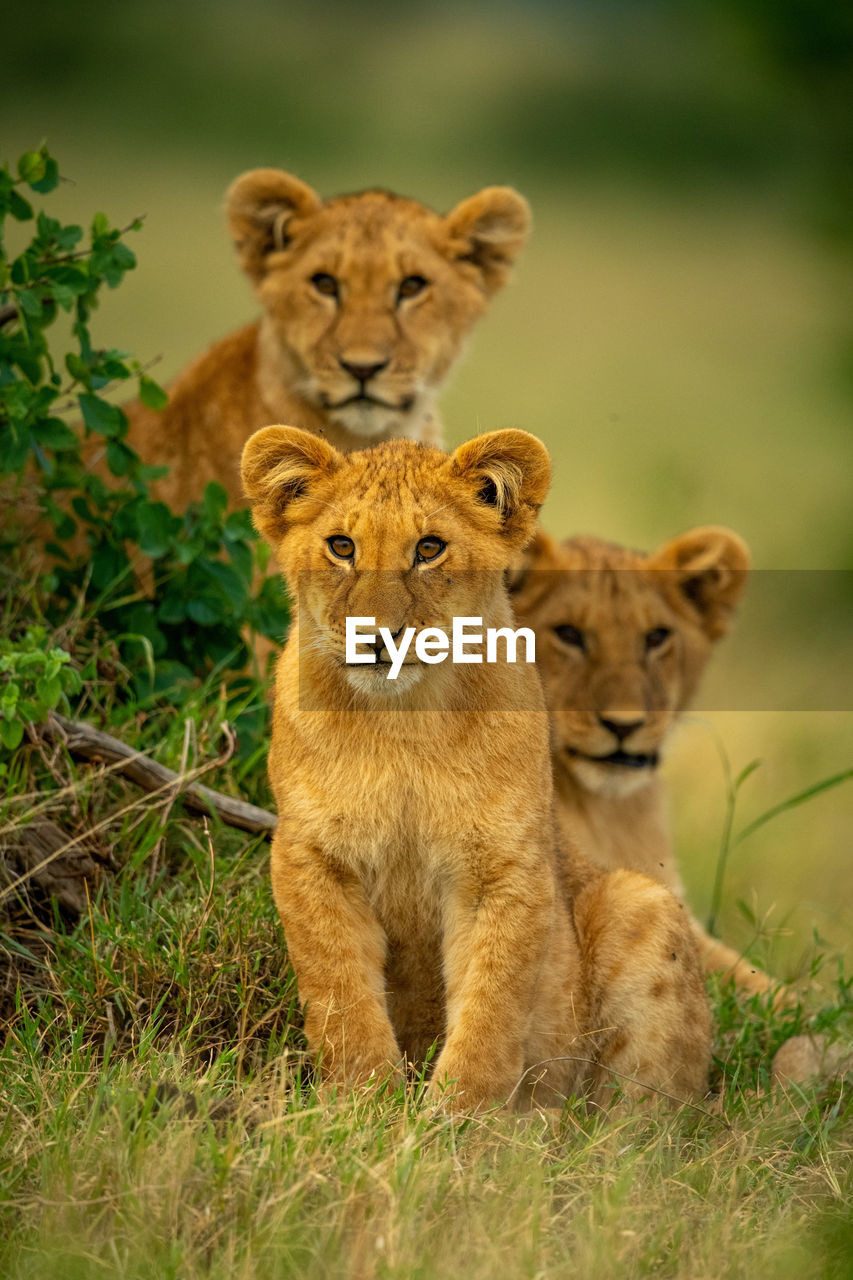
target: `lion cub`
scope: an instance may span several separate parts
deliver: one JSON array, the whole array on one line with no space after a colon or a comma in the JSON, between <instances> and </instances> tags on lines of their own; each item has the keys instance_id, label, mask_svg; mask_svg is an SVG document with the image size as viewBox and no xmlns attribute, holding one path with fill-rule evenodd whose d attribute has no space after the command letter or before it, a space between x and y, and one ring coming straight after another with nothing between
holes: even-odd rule
<instances>
[{"instance_id":1,"label":"lion cub","mask_svg":"<svg viewBox=\"0 0 853 1280\"><path fill-rule=\"evenodd\" d=\"M604 876L561 851L555 836L547 720L536 666L522 661L422 661L410 646L396 680L388 678L409 629L451 631L454 617L497 630L514 627L504 571L531 536L551 472L545 447L521 430L479 436L448 456L434 448L400 440L347 456L302 430L274 425L254 434L243 453L242 475L256 522L298 595L297 613L277 670L269 772L280 816L271 854L273 888L303 1003L308 1044L327 1081L361 1082L422 1063L438 1041L430 1091L466 1109L511 1100L517 1105L583 1090L604 1104L616 1083L641 1096L644 1083L683 1097L704 1091L710 1050L709 1016L698 956L683 910L664 886L625 870ZM347 650L347 618L380 633L359 664Z\"/></svg>"},{"instance_id":2,"label":"lion cub","mask_svg":"<svg viewBox=\"0 0 853 1280\"><path fill-rule=\"evenodd\" d=\"M552 750L559 820L593 862L607 870L626 866L664 882L680 899L684 897L668 827L664 788L657 772L661 751L677 717L690 702L714 645L725 633L748 576L749 553L739 536L717 526L688 531L649 556L591 537L578 537L559 544L540 532L525 557L525 568L514 578L512 598L518 620L536 632L537 660L552 721ZM712 938L693 920L705 968L729 974L746 992L764 992L777 984L726 945Z\"/></svg>"},{"instance_id":3,"label":"lion cub","mask_svg":"<svg viewBox=\"0 0 853 1280\"><path fill-rule=\"evenodd\" d=\"M229 230L261 308L261 319L219 340L185 369L171 386L169 404L161 414L139 405L131 406L129 443L149 462L170 466L170 474L157 485L158 495L176 508L201 495L207 481L216 480L228 489L230 505L240 505L239 458L246 440L261 422L288 421L321 435L341 450L353 450L397 436L442 444L435 399L471 328L504 283L529 231L530 213L525 199L509 187L486 187L441 217L421 204L378 189L325 200L298 178L276 169L256 169L241 175L227 192L226 211Z\"/></svg>"}]
</instances>

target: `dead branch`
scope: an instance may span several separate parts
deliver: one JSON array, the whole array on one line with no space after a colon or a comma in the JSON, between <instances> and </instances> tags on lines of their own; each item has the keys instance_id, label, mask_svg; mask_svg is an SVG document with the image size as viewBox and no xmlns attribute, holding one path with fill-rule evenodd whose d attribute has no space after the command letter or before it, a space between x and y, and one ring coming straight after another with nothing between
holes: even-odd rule
<instances>
[{"instance_id":1,"label":"dead branch","mask_svg":"<svg viewBox=\"0 0 853 1280\"><path fill-rule=\"evenodd\" d=\"M14 837L0 840L0 852L11 860L12 869L19 872L17 882L34 881L49 895L57 899L61 907L77 918L86 911L85 880L95 883L100 873L102 860L85 833L77 839L70 839L62 829L49 819L42 818L16 830Z\"/></svg>"},{"instance_id":2,"label":"dead branch","mask_svg":"<svg viewBox=\"0 0 853 1280\"><path fill-rule=\"evenodd\" d=\"M273 813L191 781L141 752L134 750L118 739L83 722L71 720L54 713L42 730L46 736L63 742L71 753L86 759L103 761L116 766L117 770L148 791L160 790L172 783L187 807L203 813L214 812L224 823L253 833L272 832L278 823Z\"/></svg>"}]
</instances>

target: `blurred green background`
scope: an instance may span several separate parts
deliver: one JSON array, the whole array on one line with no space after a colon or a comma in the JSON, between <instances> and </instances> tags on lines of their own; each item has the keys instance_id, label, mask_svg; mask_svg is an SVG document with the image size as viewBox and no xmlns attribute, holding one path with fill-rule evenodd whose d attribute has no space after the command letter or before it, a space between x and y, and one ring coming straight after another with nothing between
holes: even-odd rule
<instances>
[{"instance_id":1,"label":"blurred green background","mask_svg":"<svg viewBox=\"0 0 853 1280\"><path fill-rule=\"evenodd\" d=\"M56 215L83 221L100 208L121 226L144 212L146 228L132 241L140 266L103 306L94 333L156 364L155 376L165 382L202 347L255 313L250 293L233 260L221 212L223 192L236 173L259 164L287 167L327 194L381 184L443 209L487 183L513 183L529 197L536 228L512 283L483 322L442 401L452 444L482 429L518 424L541 436L552 451L556 479L543 519L553 533L593 532L648 548L695 523L726 522L744 535L764 568L853 568L853 316L853 10L824 0L699 0L693 5L648 2L334 4L155 0L110 6L49 0L20 9L5 31L0 100L4 157L11 159L46 138L68 181L52 201ZM725 788L713 734L721 734L736 769L757 755L767 760L743 795L742 818L853 762L853 717L847 712L702 715L686 725L668 763L685 876L697 909L707 909ZM726 935L747 945L754 930L736 900L780 930L770 962L783 971L803 964L814 926L835 946L846 945L853 920L853 784L778 819L733 855L723 919ZM808 628L797 627L795 656L782 635L770 639L767 662L808 661ZM853 658L846 633L837 649Z\"/></svg>"}]
</instances>

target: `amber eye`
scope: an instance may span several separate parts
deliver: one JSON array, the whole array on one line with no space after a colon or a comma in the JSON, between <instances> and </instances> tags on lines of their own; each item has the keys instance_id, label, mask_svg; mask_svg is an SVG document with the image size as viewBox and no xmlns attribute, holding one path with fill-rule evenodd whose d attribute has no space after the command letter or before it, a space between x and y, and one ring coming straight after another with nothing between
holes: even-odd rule
<instances>
[{"instance_id":1,"label":"amber eye","mask_svg":"<svg viewBox=\"0 0 853 1280\"><path fill-rule=\"evenodd\" d=\"M587 648L584 633L576 627L570 624L564 624L554 628L554 630L560 640L569 646L577 648L583 651Z\"/></svg>"},{"instance_id":2,"label":"amber eye","mask_svg":"<svg viewBox=\"0 0 853 1280\"><path fill-rule=\"evenodd\" d=\"M344 560L352 560L355 549L354 542L348 537L344 535L336 535L327 539L327 544L333 555L338 558Z\"/></svg>"},{"instance_id":3,"label":"amber eye","mask_svg":"<svg viewBox=\"0 0 853 1280\"><path fill-rule=\"evenodd\" d=\"M428 286L428 281L420 275L411 275L404 278L400 283L398 287L397 296L398 301L414 297L421 293Z\"/></svg>"},{"instance_id":4,"label":"amber eye","mask_svg":"<svg viewBox=\"0 0 853 1280\"><path fill-rule=\"evenodd\" d=\"M650 651L661 648L669 638L672 633L670 629L666 627L658 627L647 632L644 638L644 642L646 651Z\"/></svg>"},{"instance_id":5,"label":"amber eye","mask_svg":"<svg viewBox=\"0 0 853 1280\"><path fill-rule=\"evenodd\" d=\"M322 272L318 272L311 277L311 282L318 293L328 297L337 298L339 292L338 283L334 276L328 273Z\"/></svg>"},{"instance_id":6,"label":"amber eye","mask_svg":"<svg viewBox=\"0 0 853 1280\"><path fill-rule=\"evenodd\" d=\"M429 562L435 560L446 547L446 543L442 540L436 537L425 537L418 542L416 549L416 562L420 563Z\"/></svg>"}]
</instances>

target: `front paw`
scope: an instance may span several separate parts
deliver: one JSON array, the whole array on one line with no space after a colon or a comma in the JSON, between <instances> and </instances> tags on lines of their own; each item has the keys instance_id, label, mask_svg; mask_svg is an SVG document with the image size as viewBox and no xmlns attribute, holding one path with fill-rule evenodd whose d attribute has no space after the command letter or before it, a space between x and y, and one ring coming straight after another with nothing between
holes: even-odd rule
<instances>
[{"instance_id":1,"label":"front paw","mask_svg":"<svg viewBox=\"0 0 853 1280\"><path fill-rule=\"evenodd\" d=\"M388 1084L393 1088L404 1079L401 1054L396 1046L361 1046L356 1050L336 1049L327 1042L316 1059L323 1081L330 1085L363 1086L369 1084Z\"/></svg>"},{"instance_id":2,"label":"front paw","mask_svg":"<svg viewBox=\"0 0 853 1280\"><path fill-rule=\"evenodd\" d=\"M319 1027L310 1025L306 1018L306 1033L312 1048L312 1057L322 1080L328 1085L362 1086L370 1082L390 1082L393 1088L403 1077L401 1052L390 1027L344 1024L340 1021L334 1026L327 1022Z\"/></svg>"},{"instance_id":3,"label":"front paw","mask_svg":"<svg viewBox=\"0 0 853 1280\"><path fill-rule=\"evenodd\" d=\"M425 1095L425 1102L453 1112L471 1114L493 1106L505 1104L511 1099L517 1080L516 1076L500 1078L492 1069L484 1069L478 1064L442 1054L437 1061Z\"/></svg>"}]
</instances>

